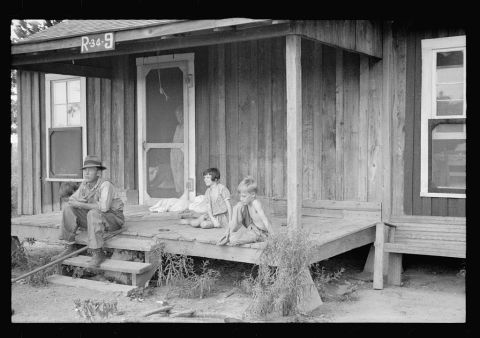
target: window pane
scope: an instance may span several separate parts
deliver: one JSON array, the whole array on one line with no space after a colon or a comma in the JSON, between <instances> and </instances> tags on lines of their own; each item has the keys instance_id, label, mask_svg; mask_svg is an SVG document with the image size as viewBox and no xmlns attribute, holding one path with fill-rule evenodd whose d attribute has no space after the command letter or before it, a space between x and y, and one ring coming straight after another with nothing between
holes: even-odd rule
<instances>
[{"instance_id":1,"label":"window pane","mask_svg":"<svg viewBox=\"0 0 480 338\"><path fill-rule=\"evenodd\" d=\"M465 124L438 124L432 131L431 167L431 174L432 184L438 188L445 188L466 189L466 139Z\"/></svg>"},{"instance_id":2,"label":"window pane","mask_svg":"<svg viewBox=\"0 0 480 338\"><path fill-rule=\"evenodd\" d=\"M73 104L69 104L68 107L68 125L81 125L80 109L80 105L79 103L75 103Z\"/></svg>"},{"instance_id":3,"label":"window pane","mask_svg":"<svg viewBox=\"0 0 480 338\"><path fill-rule=\"evenodd\" d=\"M81 126L77 128L65 128L59 129L49 128L50 146L50 176L57 178L82 178L82 131Z\"/></svg>"},{"instance_id":4,"label":"window pane","mask_svg":"<svg viewBox=\"0 0 480 338\"><path fill-rule=\"evenodd\" d=\"M68 102L71 103L76 102L80 102L80 80L76 80L72 81L69 81L68 84Z\"/></svg>"},{"instance_id":5,"label":"window pane","mask_svg":"<svg viewBox=\"0 0 480 338\"><path fill-rule=\"evenodd\" d=\"M462 115L463 113L463 101L437 101L437 116L456 115Z\"/></svg>"},{"instance_id":6,"label":"window pane","mask_svg":"<svg viewBox=\"0 0 480 338\"><path fill-rule=\"evenodd\" d=\"M64 82L54 82L53 85L53 104L62 104L66 103L66 82L62 81Z\"/></svg>"},{"instance_id":7,"label":"window pane","mask_svg":"<svg viewBox=\"0 0 480 338\"><path fill-rule=\"evenodd\" d=\"M53 119L52 123L54 127L62 126L66 126L67 124L67 113L66 106L65 104L62 104L58 105L54 105L53 114Z\"/></svg>"},{"instance_id":8,"label":"window pane","mask_svg":"<svg viewBox=\"0 0 480 338\"><path fill-rule=\"evenodd\" d=\"M437 84L437 100L450 100L455 99L460 100L464 98L463 93L464 84L462 83L459 84Z\"/></svg>"},{"instance_id":9,"label":"window pane","mask_svg":"<svg viewBox=\"0 0 480 338\"><path fill-rule=\"evenodd\" d=\"M461 51L440 52L437 53L437 67L445 67L458 66L462 66L463 64L463 51L459 50Z\"/></svg>"},{"instance_id":10,"label":"window pane","mask_svg":"<svg viewBox=\"0 0 480 338\"><path fill-rule=\"evenodd\" d=\"M455 66L452 66L448 67L437 67L437 83L447 83L464 82L464 72L463 67Z\"/></svg>"}]
</instances>

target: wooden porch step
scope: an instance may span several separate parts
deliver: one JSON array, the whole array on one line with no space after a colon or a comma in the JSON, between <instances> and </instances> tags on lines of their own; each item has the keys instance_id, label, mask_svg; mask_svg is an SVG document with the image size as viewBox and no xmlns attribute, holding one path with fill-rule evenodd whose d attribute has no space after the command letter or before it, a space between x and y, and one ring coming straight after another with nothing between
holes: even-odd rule
<instances>
[{"instance_id":1,"label":"wooden porch step","mask_svg":"<svg viewBox=\"0 0 480 338\"><path fill-rule=\"evenodd\" d=\"M120 260L110 259L106 259L97 269L109 271L137 274L141 274L151 269L153 265L150 263L146 263L126 261ZM91 258L90 256L80 255L66 260L61 264L75 266L84 268L88 268L88 265Z\"/></svg>"},{"instance_id":2,"label":"wooden porch step","mask_svg":"<svg viewBox=\"0 0 480 338\"><path fill-rule=\"evenodd\" d=\"M128 235L121 234L105 242L104 247L107 248L127 250L140 251L148 252L154 250L157 244L153 239L149 238L128 236ZM86 232L82 232L77 234L75 239L77 244L88 245L87 236L88 235Z\"/></svg>"},{"instance_id":3,"label":"wooden porch step","mask_svg":"<svg viewBox=\"0 0 480 338\"><path fill-rule=\"evenodd\" d=\"M110 292L119 293L126 296L128 292L137 288L137 286L118 284L113 283L96 281L87 279L78 278L74 278L61 275L55 274L47 277L48 281L53 284L60 285L86 288L92 290L103 292Z\"/></svg>"}]
</instances>

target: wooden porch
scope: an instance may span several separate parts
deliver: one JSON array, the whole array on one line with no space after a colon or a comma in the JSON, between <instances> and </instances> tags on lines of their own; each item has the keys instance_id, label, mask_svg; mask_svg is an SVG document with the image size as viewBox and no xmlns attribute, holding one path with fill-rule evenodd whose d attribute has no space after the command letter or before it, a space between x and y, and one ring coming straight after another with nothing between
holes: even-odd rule
<instances>
[{"instance_id":1,"label":"wooden porch","mask_svg":"<svg viewBox=\"0 0 480 338\"><path fill-rule=\"evenodd\" d=\"M178 224L181 216L178 212L156 213L150 213L147 206L135 205L127 205L125 212L127 230L105 244L106 248L141 251L146 253L146 261L148 261L148 253L163 243L165 251L171 253L249 263L257 263L258 258L265 243L256 243L237 246L218 246L214 244L222 235L225 229L210 229L192 228L191 226ZM304 213L302 220L302 226L308 229L316 243L313 263L374 242L375 238L375 226L379 219L346 212L326 213L322 216L308 216ZM57 242L58 232L61 221L61 212L51 212L46 214L15 217L11 219L11 235L21 238L33 237L37 240L53 243ZM278 216L270 217L273 227L278 231L286 231L286 217ZM76 239L79 244L86 244L86 232L79 232Z\"/></svg>"}]
</instances>

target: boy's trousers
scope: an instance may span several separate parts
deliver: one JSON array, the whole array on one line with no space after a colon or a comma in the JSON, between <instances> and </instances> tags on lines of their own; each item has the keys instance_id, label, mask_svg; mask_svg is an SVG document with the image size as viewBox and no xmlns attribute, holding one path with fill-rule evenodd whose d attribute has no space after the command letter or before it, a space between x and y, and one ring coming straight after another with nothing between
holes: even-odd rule
<instances>
[{"instance_id":1,"label":"boy's trousers","mask_svg":"<svg viewBox=\"0 0 480 338\"><path fill-rule=\"evenodd\" d=\"M105 231L112 231L120 229L124 223L124 216L122 212L116 213L110 211L104 212L94 209L90 210L81 208L73 207L69 205L64 205L62 212L62 219L59 239L67 241L74 241L77 228L80 227L88 230L88 247L91 249L103 248L103 235Z\"/></svg>"}]
</instances>

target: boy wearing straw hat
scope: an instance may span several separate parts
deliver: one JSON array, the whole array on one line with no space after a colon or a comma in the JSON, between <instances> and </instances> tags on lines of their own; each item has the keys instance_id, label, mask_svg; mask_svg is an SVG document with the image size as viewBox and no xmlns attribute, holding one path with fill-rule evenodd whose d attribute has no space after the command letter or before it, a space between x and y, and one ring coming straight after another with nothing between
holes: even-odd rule
<instances>
[{"instance_id":1,"label":"boy wearing straw hat","mask_svg":"<svg viewBox=\"0 0 480 338\"><path fill-rule=\"evenodd\" d=\"M106 170L98 156L87 155L84 160L83 170L84 180L80 185L77 191L70 196L68 203L64 205L62 212L62 219L59 239L66 242L66 249L54 258L59 258L74 251L75 236L77 227L86 228L88 232L88 246L92 253L92 258L88 266L93 268L98 267L105 258L102 250L103 244L103 235L105 231L112 231L120 229L124 225L123 203L116 189L112 183L101 178L102 170Z\"/></svg>"}]
</instances>

